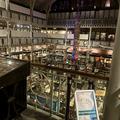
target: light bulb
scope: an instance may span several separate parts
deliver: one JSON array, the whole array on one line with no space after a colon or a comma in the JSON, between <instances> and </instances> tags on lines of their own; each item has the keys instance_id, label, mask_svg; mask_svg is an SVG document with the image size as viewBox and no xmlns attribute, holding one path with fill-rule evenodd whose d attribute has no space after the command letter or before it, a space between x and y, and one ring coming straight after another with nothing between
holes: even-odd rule
<instances>
[{"instance_id":1,"label":"light bulb","mask_svg":"<svg viewBox=\"0 0 120 120\"><path fill-rule=\"evenodd\" d=\"M107 0L105 6L106 7L110 7L110 0Z\"/></svg>"}]
</instances>

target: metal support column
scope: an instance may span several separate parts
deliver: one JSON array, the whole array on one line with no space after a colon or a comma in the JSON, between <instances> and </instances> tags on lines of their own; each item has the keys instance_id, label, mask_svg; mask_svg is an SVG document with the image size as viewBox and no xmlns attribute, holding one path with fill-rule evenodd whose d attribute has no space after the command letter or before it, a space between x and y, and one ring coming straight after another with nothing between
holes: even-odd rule
<instances>
[{"instance_id":1,"label":"metal support column","mask_svg":"<svg viewBox=\"0 0 120 120\"><path fill-rule=\"evenodd\" d=\"M90 27L89 35L88 42L88 47L87 45L88 50L90 50L91 46L91 37L92 31L92 27ZM90 56L89 55L89 51L86 53L86 62L87 64Z\"/></svg>"},{"instance_id":2,"label":"metal support column","mask_svg":"<svg viewBox=\"0 0 120 120\"><path fill-rule=\"evenodd\" d=\"M105 102L104 109L104 117L103 115L104 120L120 120L120 9L119 7L118 20L116 31L115 43L114 48L112 63L111 73L110 77L109 86L107 90ZM120 2L120 0L119 0L119 4Z\"/></svg>"},{"instance_id":3,"label":"metal support column","mask_svg":"<svg viewBox=\"0 0 120 120\"><path fill-rule=\"evenodd\" d=\"M33 43L33 34L32 23L30 26L30 35L31 47L31 59L29 60L33 61L33 52L34 48Z\"/></svg>"},{"instance_id":4,"label":"metal support column","mask_svg":"<svg viewBox=\"0 0 120 120\"><path fill-rule=\"evenodd\" d=\"M89 35L88 44L88 49L90 49L91 45L91 37L92 31L92 27L90 27Z\"/></svg>"},{"instance_id":5,"label":"metal support column","mask_svg":"<svg viewBox=\"0 0 120 120\"><path fill-rule=\"evenodd\" d=\"M50 95L51 93L50 97L51 95L50 99L51 101L50 110L50 118L52 116L53 110L53 93L54 83L54 79L55 79L53 71L52 70L52 74L51 85Z\"/></svg>"},{"instance_id":6,"label":"metal support column","mask_svg":"<svg viewBox=\"0 0 120 120\"><path fill-rule=\"evenodd\" d=\"M61 86L62 86L61 83L61 78L59 81L59 85L58 98L58 102L59 106L58 107L58 111L57 111L59 114L60 110L60 106L61 108L60 102L60 98Z\"/></svg>"},{"instance_id":7,"label":"metal support column","mask_svg":"<svg viewBox=\"0 0 120 120\"><path fill-rule=\"evenodd\" d=\"M65 38L65 47L68 45L66 44L67 42L68 34L68 29L66 25L66 29Z\"/></svg>"},{"instance_id":8,"label":"metal support column","mask_svg":"<svg viewBox=\"0 0 120 120\"><path fill-rule=\"evenodd\" d=\"M11 48L10 45L11 45L10 38L10 34L9 21L9 0L5 0L6 13L7 17L6 15L7 19L6 18L7 29L7 48L8 46L7 51L7 55L8 53L10 57Z\"/></svg>"},{"instance_id":9,"label":"metal support column","mask_svg":"<svg viewBox=\"0 0 120 120\"><path fill-rule=\"evenodd\" d=\"M30 0L30 18L31 16L30 23L31 23L30 26L30 33L31 47L31 61L33 61L33 53L34 49L33 40L33 28L32 24L33 20L33 12L36 0Z\"/></svg>"},{"instance_id":10,"label":"metal support column","mask_svg":"<svg viewBox=\"0 0 120 120\"><path fill-rule=\"evenodd\" d=\"M7 55L8 53L10 57L11 48L10 45L11 47L10 34L9 21L8 20L6 21L7 25Z\"/></svg>"},{"instance_id":11,"label":"metal support column","mask_svg":"<svg viewBox=\"0 0 120 120\"><path fill-rule=\"evenodd\" d=\"M67 79L67 88L66 101L66 107L65 120L69 120L70 106L70 99L71 89L72 81L72 77L69 76Z\"/></svg>"},{"instance_id":12,"label":"metal support column","mask_svg":"<svg viewBox=\"0 0 120 120\"><path fill-rule=\"evenodd\" d=\"M45 10L46 14L46 33L47 39L49 37L48 32L48 23L49 15L51 8L52 4L56 1L54 0L48 0L48 5L47 5ZM46 43L47 45L47 42ZM47 49L46 48L46 50L47 50Z\"/></svg>"}]
</instances>

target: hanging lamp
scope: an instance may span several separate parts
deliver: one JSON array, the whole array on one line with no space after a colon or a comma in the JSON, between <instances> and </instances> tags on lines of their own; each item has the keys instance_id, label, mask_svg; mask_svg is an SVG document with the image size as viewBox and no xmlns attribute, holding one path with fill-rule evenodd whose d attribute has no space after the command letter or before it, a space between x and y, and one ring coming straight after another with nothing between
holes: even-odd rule
<instances>
[{"instance_id":1,"label":"hanging lamp","mask_svg":"<svg viewBox=\"0 0 120 120\"><path fill-rule=\"evenodd\" d=\"M110 7L111 5L111 4L110 0L106 0L105 7Z\"/></svg>"}]
</instances>

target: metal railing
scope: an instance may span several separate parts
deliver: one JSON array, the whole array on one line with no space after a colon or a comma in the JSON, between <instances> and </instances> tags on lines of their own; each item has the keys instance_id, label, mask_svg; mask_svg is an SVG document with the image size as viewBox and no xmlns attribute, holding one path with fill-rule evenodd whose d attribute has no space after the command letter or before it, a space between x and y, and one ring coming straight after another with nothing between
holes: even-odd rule
<instances>
[{"instance_id":1,"label":"metal railing","mask_svg":"<svg viewBox=\"0 0 120 120\"><path fill-rule=\"evenodd\" d=\"M81 26L110 26L115 27L117 22L117 19L112 20L114 19L80 19ZM50 20L48 21L48 25L59 26L74 26L75 24L75 19L69 19L71 20L67 19L62 20L58 19L60 20Z\"/></svg>"},{"instance_id":2,"label":"metal railing","mask_svg":"<svg viewBox=\"0 0 120 120\"><path fill-rule=\"evenodd\" d=\"M31 69L31 74L28 78L28 90L27 88L28 93L27 97L28 101L28 104L34 106L35 109L41 109L48 112L50 115L51 117L53 114L62 118L63 120L65 117L66 107L66 103L68 98L67 93L67 86L68 76L72 75L70 74L72 73L58 72L59 71L43 68L39 66L35 66L33 65ZM97 101L98 105L99 115L102 116L103 111L104 93L106 89L108 82L108 81L88 77L79 75L75 74L77 75L73 75L71 81L71 88L68 89L71 89L70 96L70 104L69 109L70 107L69 116L70 120L75 120L76 118L75 108L74 99L74 94L77 89L85 89L83 90L89 89L93 89L96 91L97 97ZM103 93L102 95L97 92L102 91Z\"/></svg>"}]
</instances>

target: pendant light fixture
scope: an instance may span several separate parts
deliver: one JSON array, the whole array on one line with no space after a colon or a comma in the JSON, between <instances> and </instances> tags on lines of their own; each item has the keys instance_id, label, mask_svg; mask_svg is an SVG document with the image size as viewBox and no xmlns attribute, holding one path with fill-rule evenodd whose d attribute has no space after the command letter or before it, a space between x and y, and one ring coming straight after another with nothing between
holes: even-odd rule
<instances>
[{"instance_id":1,"label":"pendant light fixture","mask_svg":"<svg viewBox=\"0 0 120 120\"><path fill-rule=\"evenodd\" d=\"M105 7L110 7L111 5L111 4L110 0L106 0Z\"/></svg>"}]
</instances>

